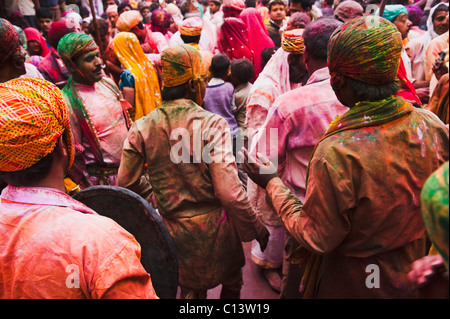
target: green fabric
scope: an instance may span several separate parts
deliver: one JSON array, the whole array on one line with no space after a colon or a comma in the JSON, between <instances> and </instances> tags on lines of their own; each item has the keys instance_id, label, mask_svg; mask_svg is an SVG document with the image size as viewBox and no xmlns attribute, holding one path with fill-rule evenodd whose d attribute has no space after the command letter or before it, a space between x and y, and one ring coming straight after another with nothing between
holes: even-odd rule
<instances>
[{"instance_id":1,"label":"green fabric","mask_svg":"<svg viewBox=\"0 0 450 319\"><path fill-rule=\"evenodd\" d=\"M429 177L425 183L421 193L421 210L427 232L433 244L438 252L442 256L447 269L449 271L449 162L447 161Z\"/></svg>"},{"instance_id":2,"label":"green fabric","mask_svg":"<svg viewBox=\"0 0 450 319\"><path fill-rule=\"evenodd\" d=\"M402 13L404 13L408 14L408 10L407 9L404 5L395 4L393 5L386 5L384 9L382 17L390 21L390 22L394 21L397 16ZM379 15L379 9L378 9L375 14L375 15Z\"/></svg>"},{"instance_id":3,"label":"green fabric","mask_svg":"<svg viewBox=\"0 0 450 319\"><path fill-rule=\"evenodd\" d=\"M358 103L348 111L338 118L332 123L324 136L321 140L340 131L359 128L379 125L390 122L394 120L410 114L412 111L413 106L401 97L392 96L386 99L378 101L363 101Z\"/></svg>"},{"instance_id":4,"label":"green fabric","mask_svg":"<svg viewBox=\"0 0 450 319\"><path fill-rule=\"evenodd\" d=\"M73 32L65 35L59 42L57 50L58 53L66 66L70 65L75 66L76 59L82 56L87 53L97 50L99 50L97 45L92 37L86 34L82 33L77 33Z\"/></svg>"},{"instance_id":5,"label":"green fabric","mask_svg":"<svg viewBox=\"0 0 450 319\"><path fill-rule=\"evenodd\" d=\"M343 75L364 83L378 85L391 83L395 81L399 67L402 47L402 38L396 26L385 19L375 16L367 16L348 21L342 25L334 32L329 41L328 48L328 65L330 72L332 85L339 85L340 79Z\"/></svg>"},{"instance_id":6,"label":"green fabric","mask_svg":"<svg viewBox=\"0 0 450 319\"><path fill-rule=\"evenodd\" d=\"M309 164L320 142L332 135L342 131L380 125L411 114L413 106L402 98L393 96L387 99L378 101L363 101L358 103L351 109L341 116L336 118L330 125L330 127L315 147L310 158ZM303 299L312 299L315 295L315 285L317 281L316 276L322 260L322 256L311 252L300 246L293 254L294 258L305 259L305 274L309 274L303 276L301 285L304 289ZM310 168L310 163L307 168L306 181L306 188L308 183Z\"/></svg>"}]
</instances>

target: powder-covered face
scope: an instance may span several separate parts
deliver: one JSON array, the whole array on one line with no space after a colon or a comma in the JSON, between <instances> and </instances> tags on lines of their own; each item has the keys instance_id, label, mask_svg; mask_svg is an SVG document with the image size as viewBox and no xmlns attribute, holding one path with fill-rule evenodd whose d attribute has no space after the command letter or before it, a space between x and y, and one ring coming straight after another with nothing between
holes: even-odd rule
<instances>
[{"instance_id":1,"label":"powder-covered face","mask_svg":"<svg viewBox=\"0 0 450 319\"><path fill-rule=\"evenodd\" d=\"M81 77L82 74L82 79L77 78L77 82L80 82L84 84L92 85L101 80L102 78L102 72L101 64L102 62L99 55L99 50L95 50L84 55L77 59L76 64Z\"/></svg>"}]
</instances>

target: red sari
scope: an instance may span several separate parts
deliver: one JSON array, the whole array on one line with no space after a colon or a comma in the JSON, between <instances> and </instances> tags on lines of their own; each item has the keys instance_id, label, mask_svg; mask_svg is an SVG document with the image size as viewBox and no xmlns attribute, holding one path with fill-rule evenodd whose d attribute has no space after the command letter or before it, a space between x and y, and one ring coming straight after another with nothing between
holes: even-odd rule
<instances>
[{"instance_id":1,"label":"red sari","mask_svg":"<svg viewBox=\"0 0 450 319\"><path fill-rule=\"evenodd\" d=\"M225 18L220 30L218 30L218 48L220 52L227 55L230 61L237 59L246 58L251 61L254 66L254 53L250 47L248 36L247 28L242 20L238 18Z\"/></svg>"},{"instance_id":2,"label":"red sari","mask_svg":"<svg viewBox=\"0 0 450 319\"><path fill-rule=\"evenodd\" d=\"M403 62L403 59L401 59L399 69L397 75L398 78L400 82L400 88L396 95L394 96L400 96L409 101L413 101L417 102L420 106L422 106L422 102L420 100L412 83L408 80L407 75L406 69Z\"/></svg>"},{"instance_id":3,"label":"red sari","mask_svg":"<svg viewBox=\"0 0 450 319\"><path fill-rule=\"evenodd\" d=\"M249 47L253 49L254 57L255 79L256 79L262 70L261 65L261 52L266 48L275 46L273 40L269 36L268 32L265 26L260 13L254 8L250 7L243 10L240 15L239 18L243 21L247 28L247 30L252 30L248 33Z\"/></svg>"},{"instance_id":4,"label":"red sari","mask_svg":"<svg viewBox=\"0 0 450 319\"><path fill-rule=\"evenodd\" d=\"M49 47L48 48L47 43L45 39L37 29L30 27L24 28L24 32L26 36L27 41L33 40L39 42L41 46L41 55L42 57L46 57L51 51Z\"/></svg>"}]
</instances>

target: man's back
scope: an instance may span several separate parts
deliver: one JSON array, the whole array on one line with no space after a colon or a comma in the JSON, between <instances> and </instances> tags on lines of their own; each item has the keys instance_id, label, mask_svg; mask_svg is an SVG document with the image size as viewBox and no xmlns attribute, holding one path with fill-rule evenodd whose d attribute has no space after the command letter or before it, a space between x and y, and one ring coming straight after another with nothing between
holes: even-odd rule
<instances>
[{"instance_id":1,"label":"man's back","mask_svg":"<svg viewBox=\"0 0 450 319\"><path fill-rule=\"evenodd\" d=\"M445 161L448 160L448 129L430 112L412 107L411 115L387 122L383 124L341 131L324 139L318 146L310 165L310 175L308 180L307 199L302 209L307 215L311 227L305 226L304 231L309 237L307 246L314 246L315 251L324 253L320 275L324 289L319 288L318 298L372 298L376 296L383 298L405 298L413 296L414 291L406 276L410 264L426 254L425 230L420 210L420 192L427 177ZM365 282L371 272L365 267L376 265L379 269L380 289L371 288ZM299 244L306 245L302 240Z\"/></svg>"},{"instance_id":2,"label":"man's back","mask_svg":"<svg viewBox=\"0 0 450 319\"><path fill-rule=\"evenodd\" d=\"M63 299L70 298L157 298L151 282L150 276L139 262L140 248L134 237L112 220L101 216L62 192L48 188L8 187L2 193L0 208L0 257L2 268L0 287L1 298Z\"/></svg>"},{"instance_id":3,"label":"man's back","mask_svg":"<svg viewBox=\"0 0 450 319\"><path fill-rule=\"evenodd\" d=\"M130 128L130 133L124 144L123 156L119 173L119 184L140 193L140 189L135 184L142 184L141 176L145 161L148 168L148 178L154 192L158 209L175 242L180 264L180 286L198 289L209 289L218 285L233 271L242 267L245 262L241 242L254 239L260 231L260 225L237 174L237 168L232 153L231 138L227 122L220 116L205 110L186 98L163 102L162 106L138 121Z\"/></svg>"}]
</instances>

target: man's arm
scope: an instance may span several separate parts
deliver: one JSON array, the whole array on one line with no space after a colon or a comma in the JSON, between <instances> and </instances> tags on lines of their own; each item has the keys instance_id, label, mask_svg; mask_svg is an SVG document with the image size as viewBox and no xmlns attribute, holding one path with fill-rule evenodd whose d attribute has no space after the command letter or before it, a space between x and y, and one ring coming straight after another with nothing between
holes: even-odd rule
<instances>
[{"instance_id":1,"label":"man's arm","mask_svg":"<svg viewBox=\"0 0 450 319\"><path fill-rule=\"evenodd\" d=\"M136 123L133 124L129 131L128 137L125 139L122 154L121 160L118 172L118 185L129 189L140 195L146 200L154 205L152 197L152 188L149 181L147 180L145 172L145 159L143 154L139 147L144 144L140 132L137 130Z\"/></svg>"}]
</instances>

